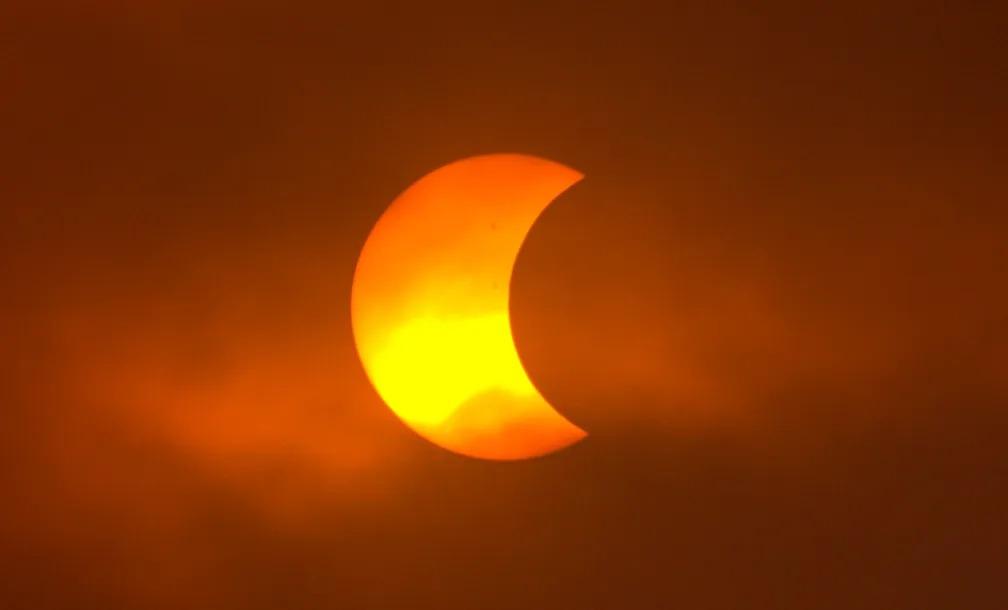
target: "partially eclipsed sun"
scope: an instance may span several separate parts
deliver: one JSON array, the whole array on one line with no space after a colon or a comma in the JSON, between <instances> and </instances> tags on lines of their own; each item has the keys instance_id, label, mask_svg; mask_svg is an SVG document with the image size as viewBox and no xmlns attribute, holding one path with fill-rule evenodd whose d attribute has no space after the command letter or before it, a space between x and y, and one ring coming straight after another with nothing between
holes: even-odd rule
<instances>
[{"instance_id":1,"label":"partially eclipsed sun","mask_svg":"<svg viewBox=\"0 0 1008 610\"><path fill-rule=\"evenodd\" d=\"M498 154L469 158L442 167L421 178L398 197L377 222L361 251L352 286L352 324L357 348L369 378L388 406L412 429L438 446L469 456L500 460L528 458L555 451L582 439L586 433L556 412L531 383L520 361L512 338L509 314L509 285L515 258L533 222L552 200L584 177L579 172L554 162L525 155Z\"/></svg>"}]
</instances>

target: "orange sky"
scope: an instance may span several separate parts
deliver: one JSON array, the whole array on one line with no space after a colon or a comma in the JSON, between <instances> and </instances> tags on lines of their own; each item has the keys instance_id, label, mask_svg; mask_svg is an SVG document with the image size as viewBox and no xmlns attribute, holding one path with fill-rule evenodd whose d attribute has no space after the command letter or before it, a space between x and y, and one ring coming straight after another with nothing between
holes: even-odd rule
<instances>
[{"instance_id":1,"label":"orange sky","mask_svg":"<svg viewBox=\"0 0 1008 610\"><path fill-rule=\"evenodd\" d=\"M776 2L758 9L690 3L642 8L551 3L383 9L318 2L14 2L0 8L0 134L0 276L4 281L0 337L2 608L637 608L1005 608L1002 570L1007 561L1008 306L1006 141L1005 16L994 9L932 3L845 3L842 9ZM469 155L506 151L534 154L578 168L587 177L547 208L521 250L512 283L511 320L523 364L548 401L592 434L586 442L544 459L505 465L460 458L421 440L397 420L371 388L354 350L348 307L355 261L371 227L398 192L434 168Z\"/></svg>"}]
</instances>

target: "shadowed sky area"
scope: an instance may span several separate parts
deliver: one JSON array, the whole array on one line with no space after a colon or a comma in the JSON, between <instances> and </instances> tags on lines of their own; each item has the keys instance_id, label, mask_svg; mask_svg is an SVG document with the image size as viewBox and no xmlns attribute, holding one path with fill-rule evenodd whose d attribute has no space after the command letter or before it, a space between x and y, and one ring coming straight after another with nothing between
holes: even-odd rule
<instances>
[{"instance_id":1,"label":"shadowed sky area","mask_svg":"<svg viewBox=\"0 0 1008 610\"><path fill-rule=\"evenodd\" d=\"M544 608L823 609L1004 609L1008 554L1008 61L1003 42L1008 16L993 3L899 2L797 3L485 3L372 6L365 2L12 1L0 8L0 587L4 609ZM372 390L355 353L348 316L355 259L372 225L398 193L429 171L466 155L518 151L556 160L587 174L540 217L519 253L510 298L515 341L530 376L551 404L591 434L582 444L541 459L503 465L460 457L428 444L401 424Z\"/></svg>"}]
</instances>

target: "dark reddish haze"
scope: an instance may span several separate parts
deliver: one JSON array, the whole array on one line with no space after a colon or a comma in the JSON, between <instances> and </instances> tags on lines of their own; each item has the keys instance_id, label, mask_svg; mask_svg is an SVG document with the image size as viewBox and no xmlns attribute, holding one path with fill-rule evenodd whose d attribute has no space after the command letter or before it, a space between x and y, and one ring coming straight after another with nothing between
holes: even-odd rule
<instances>
[{"instance_id":1,"label":"dark reddish haze","mask_svg":"<svg viewBox=\"0 0 1008 610\"><path fill-rule=\"evenodd\" d=\"M853 2L834 9L796 2L736 8L708 3L427 5L407 10L328 2L14 2L0 7L0 276L3 288L0 323L1 608L10 609L439 608L939 609L1001 610L1008 606L1008 449L1008 63L1003 40L1008 18L991 3ZM373 222L399 191L433 168L470 154L513 150L552 158L586 172L587 178L548 209L521 251L513 282L513 330L530 374L551 402L593 434L585 443L544 459L505 465L460 458L419 440L378 401L356 359L349 326L349 291L355 258Z\"/></svg>"}]
</instances>

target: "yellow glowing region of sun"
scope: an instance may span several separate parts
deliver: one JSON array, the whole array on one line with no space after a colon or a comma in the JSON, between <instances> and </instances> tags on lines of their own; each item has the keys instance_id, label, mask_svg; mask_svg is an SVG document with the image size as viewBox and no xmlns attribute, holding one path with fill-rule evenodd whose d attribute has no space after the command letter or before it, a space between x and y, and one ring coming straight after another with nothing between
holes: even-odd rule
<instances>
[{"instance_id":1,"label":"yellow glowing region of sun","mask_svg":"<svg viewBox=\"0 0 1008 610\"><path fill-rule=\"evenodd\" d=\"M352 319L355 341L367 374L385 403L409 426L429 440L445 448L471 456L494 459L517 459L545 454L577 441L586 434L555 411L529 380L514 345L509 316L509 287L513 264L528 231L542 210L559 194L581 179L581 174L563 165L525 155L489 155L470 158L442 167L417 181L394 201L375 225L360 254L352 288Z\"/></svg>"},{"instance_id":2,"label":"yellow glowing region of sun","mask_svg":"<svg viewBox=\"0 0 1008 610\"><path fill-rule=\"evenodd\" d=\"M402 417L424 427L440 426L467 399L494 388L506 391L517 396L532 396L537 393L526 377L525 372L510 346L509 324L506 313L496 313L453 320L433 317L419 317L406 323L391 334L376 355L373 367L376 384L385 389L383 395ZM445 368L452 370L455 378L451 384L442 383L440 372Z\"/></svg>"}]
</instances>

